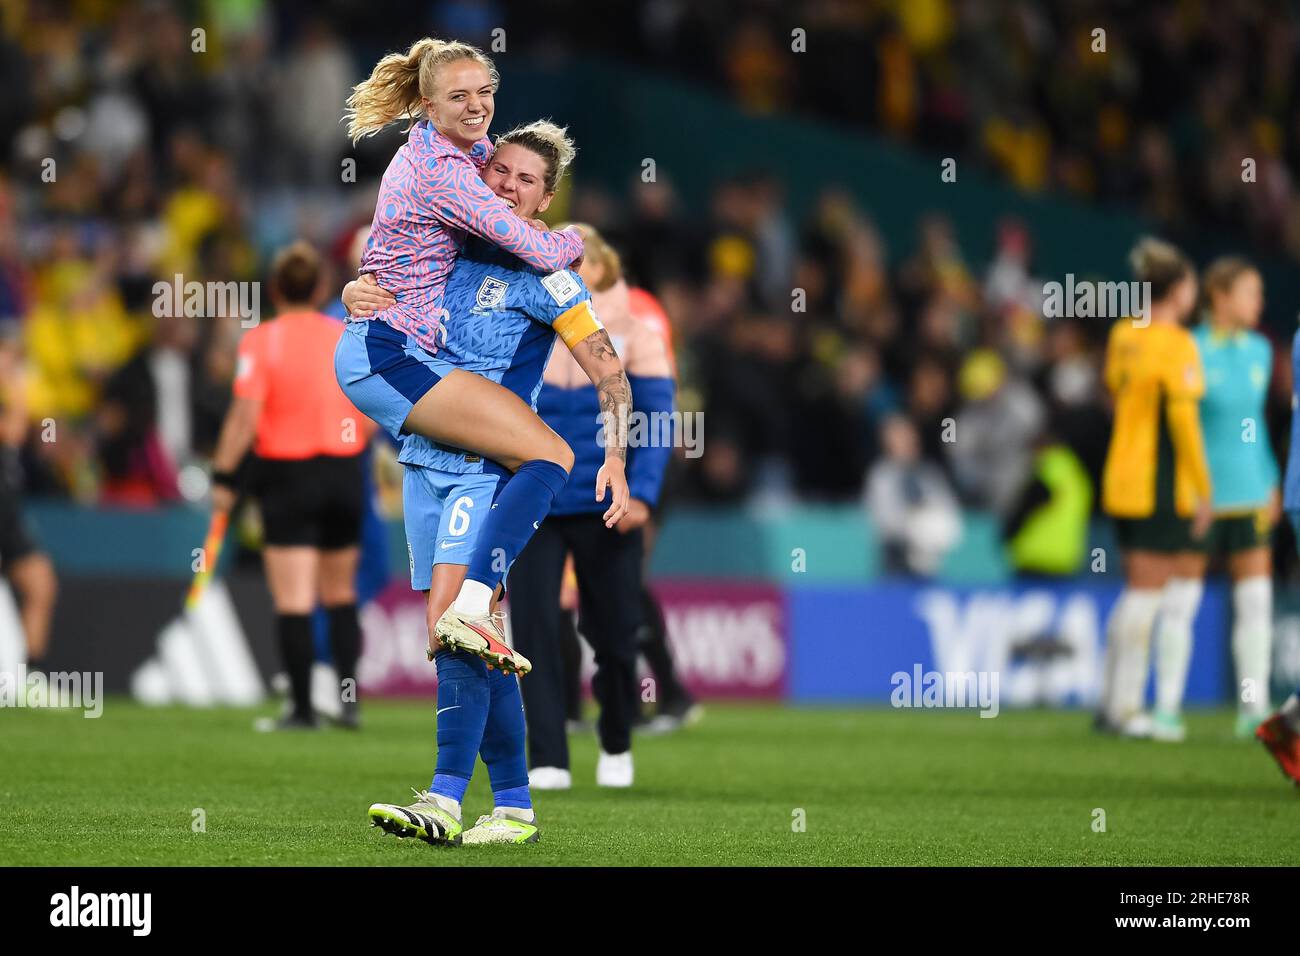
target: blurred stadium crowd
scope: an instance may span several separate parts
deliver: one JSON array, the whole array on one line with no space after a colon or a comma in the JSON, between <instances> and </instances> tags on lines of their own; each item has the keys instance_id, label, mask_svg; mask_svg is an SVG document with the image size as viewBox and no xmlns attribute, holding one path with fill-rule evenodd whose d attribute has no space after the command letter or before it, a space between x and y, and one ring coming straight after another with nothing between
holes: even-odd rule
<instances>
[{"instance_id":1,"label":"blurred stadium crowd","mask_svg":"<svg viewBox=\"0 0 1300 956\"><path fill-rule=\"evenodd\" d=\"M717 84L752 110L814 114L992 168L1025 191L1060 190L1138 210L1163 224L1175 241L1180 231L1225 224L1300 256L1300 199L1292 172L1300 165L1300 10L1284 0L1169 0L1136 4L1122 0L1073 0L1067 3L991 0L804 0L778 3L639 4L617 35L647 63ZM556 17L549 8L546 19L561 24L576 48L611 34L583 18ZM805 29L809 57L796 61L789 57L792 25ZM1240 157L1256 157L1259 188L1243 188Z\"/></svg>"},{"instance_id":2,"label":"blurred stadium crowd","mask_svg":"<svg viewBox=\"0 0 1300 956\"><path fill-rule=\"evenodd\" d=\"M339 183L339 161L350 154L338 121L345 97L379 50L410 40L418 24L358 47L390 5L286 4L200 3L198 20L162 3L28 2L8 6L0 64L6 91L0 113L0 386L21 384L33 425L18 456L27 493L147 506L186 497L180 473L209 456L229 397L239 320L154 317L155 281L258 281L273 249L301 234L328 252L342 286L353 236L373 213L373 184L396 140L395 133L358 151L358 187ZM705 412L705 456L678 464L674 498L709 502L860 499L877 473L876 494L925 495L1009 517L1045 435L1065 443L1094 477L1101 471L1109 411L1099 375L1103 326L1041 318L1042 281L1031 274L1033 238L1018 221L997 222L993 261L970 262L942 213L924 217L915 235L882 236L865 210L830 183L810 216L793 219L779 181L760 172L715 184L709 209L686 210L667 182L630 186L622 196L584 188L580 161L565 209L602 229L623 253L632 280L658 294L674 324L683 410ZM535 53L561 55L599 36L601 53L638 57L723 88L748 109L809 112L993 166L1023 190L1057 189L1136 206L1168 226L1170 236L1229 220L1300 255L1300 201L1289 173L1300 153L1296 16L1236 0L1148 4L1135 14L1142 27L1108 32L1109 58L1084 55L1112 5L914 1L696 4L670 0L614 5L615 30L580 13L581 5L427 4L424 27L485 44L492 25L506 21ZM1280 347L1272 432L1284 454L1291 374ZM791 71L787 23L800 23L821 52ZM1258 156L1261 190L1234 190L1242 153ZM192 56L191 22L207 23L206 56ZM946 418L955 419L961 441L943 441ZM802 312L790 310L794 288L806 291ZM56 423L57 441L41 440L45 421Z\"/></svg>"}]
</instances>

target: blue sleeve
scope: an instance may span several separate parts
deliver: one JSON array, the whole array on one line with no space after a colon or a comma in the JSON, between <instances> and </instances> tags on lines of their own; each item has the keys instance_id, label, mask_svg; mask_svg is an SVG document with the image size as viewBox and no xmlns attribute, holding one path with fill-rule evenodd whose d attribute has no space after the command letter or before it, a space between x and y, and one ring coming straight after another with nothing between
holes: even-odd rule
<instances>
[{"instance_id":1,"label":"blue sleeve","mask_svg":"<svg viewBox=\"0 0 1300 956\"><path fill-rule=\"evenodd\" d=\"M1300 387L1300 330L1293 339L1292 356L1293 383L1292 390L1292 413L1290 447L1286 469L1283 479L1283 496L1284 508L1289 512L1300 509L1300 416L1295 413L1300 400L1297 391Z\"/></svg>"},{"instance_id":2,"label":"blue sleeve","mask_svg":"<svg viewBox=\"0 0 1300 956\"><path fill-rule=\"evenodd\" d=\"M1297 397L1297 393L1300 392L1300 331L1297 331L1293 339L1292 358L1292 366L1293 380L1292 391L1293 399Z\"/></svg>"},{"instance_id":3,"label":"blue sleeve","mask_svg":"<svg viewBox=\"0 0 1300 956\"><path fill-rule=\"evenodd\" d=\"M629 376L633 401L633 410L644 423L644 440L629 449L628 480L631 496L642 500L652 507L657 505L674 441L672 415L675 398L675 380L670 377ZM658 424L663 421L669 422L666 435L661 436ZM667 440L659 441L660 436Z\"/></svg>"},{"instance_id":4,"label":"blue sleeve","mask_svg":"<svg viewBox=\"0 0 1300 956\"><path fill-rule=\"evenodd\" d=\"M548 274L522 273L521 278L525 283L523 309L528 317L548 325L554 325L557 320L580 302L591 300L590 292L579 275L571 270L560 270Z\"/></svg>"},{"instance_id":5,"label":"blue sleeve","mask_svg":"<svg viewBox=\"0 0 1300 956\"><path fill-rule=\"evenodd\" d=\"M1300 388L1300 377L1296 377L1300 370L1300 331L1297 331L1293 339L1292 350L1292 366L1293 378L1292 393L1294 398Z\"/></svg>"},{"instance_id":6,"label":"blue sleeve","mask_svg":"<svg viewBox=\"0 0 1300 956\"><path fill-rule=\"evenodd\" d=\"M1259 443L1262 460L1260 464L1262 473L1271 489L1277 487L1279 482L1279 468L1272 444L1267 423L1267 403L1273 368L1273 357L1272 344L1260 334L1259 339L1264 365L1268 372L1268 378L1265 384L1264 399L1262 403L1262 420L1260 424L1261 439Z\"/></svg>"}]
</instances>

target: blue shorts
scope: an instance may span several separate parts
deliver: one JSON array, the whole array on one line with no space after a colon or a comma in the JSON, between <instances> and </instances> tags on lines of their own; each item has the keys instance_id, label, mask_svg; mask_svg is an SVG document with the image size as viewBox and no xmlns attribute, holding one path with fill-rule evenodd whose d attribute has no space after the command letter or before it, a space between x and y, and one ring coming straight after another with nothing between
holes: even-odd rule
<instances>
[{"instance_id":1,"label":"blue shorts","mask_svg":"<svg viewBox=\"0 0 1300 956\"><path fill-rule=\"evenodd\" d=\"M469 564L483 526L502 483L501 474L463 474L407 465L403 483L403 511L410 560L412 590L430 590L433 565L438 564Z\"/></svg>"},{"instance_id":2,"label":"blue shorts","mask_svg":"<svg viewBox=\"0 0 1300 956\"><path fill-rule=\"evenodd\" d=\"M404 437L403 425L412 408L428 390L457 366L425 351L414 338L378 320L361 320L348 323L336 349L335 358L336 377L345 395L362 412L389 431L396 440Z\"/></svg>"}]
</instances>

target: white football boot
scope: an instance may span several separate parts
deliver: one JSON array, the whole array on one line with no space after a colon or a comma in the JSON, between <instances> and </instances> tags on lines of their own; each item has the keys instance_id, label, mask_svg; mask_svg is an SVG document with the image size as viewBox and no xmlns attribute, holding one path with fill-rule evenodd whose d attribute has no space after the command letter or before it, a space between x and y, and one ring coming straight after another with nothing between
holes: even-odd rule
<instances>
[{"instance_id":1,"label":"white football boot","mask_svg":"<svg viewBox=\"0 0 1300 956\"><path fill-rule=\"evenodd\" d=\"M462 845L511 844L519 845L538 842L540 834L535 815L527 811L509 807L498 807L489 815L480 816L475 825L464 832L462 836ZM532 820L520 819L525 816L533 816Z\"/></svg>"},{"instance_id":2,"label":"white football boot","mask_svg":"<svg viewBox=\"0 0 1300 956\"><path fill-rule=\"evenodd\" d=\"M538 767L530 770L528 776L530 789L537 790L569 790L572 785L570 770L556 767Z\"/></svg>"},{"instance_id":3,"label":"white football boot","mask_svg":"<svg viewBox=\"0 0 1300 956\"><path fill-rule=\"evenodd\" d=\"M620 754L613 755L605 753L602 749L598 762L596 772L596 781L598 786L617 788L627 788L632 786L634 776L632 754L630 750Z\"/></svg>"}]
</instances>

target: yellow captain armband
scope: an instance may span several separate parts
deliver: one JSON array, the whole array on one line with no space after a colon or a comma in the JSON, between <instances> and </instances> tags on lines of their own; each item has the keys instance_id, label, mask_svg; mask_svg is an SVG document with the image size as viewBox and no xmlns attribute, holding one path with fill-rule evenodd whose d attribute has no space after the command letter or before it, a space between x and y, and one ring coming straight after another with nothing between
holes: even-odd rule
<instances>
[{"instance_id":1,"label":"yellow captain armband","mask_svg":"<svg viewBox=\"0 0 1300 956\"><path fill-rule=\"evenodd\" d=\"M571 349L593 333L604 328L592 308L589 300L583 300L567 310L553 322L553 327L567 347Z\"/></svg>"}]
</instances>

